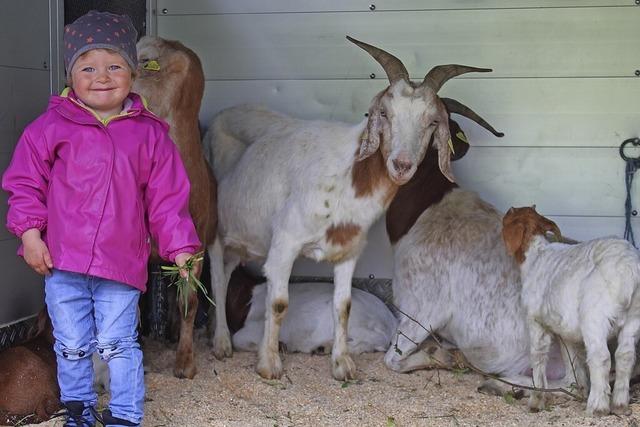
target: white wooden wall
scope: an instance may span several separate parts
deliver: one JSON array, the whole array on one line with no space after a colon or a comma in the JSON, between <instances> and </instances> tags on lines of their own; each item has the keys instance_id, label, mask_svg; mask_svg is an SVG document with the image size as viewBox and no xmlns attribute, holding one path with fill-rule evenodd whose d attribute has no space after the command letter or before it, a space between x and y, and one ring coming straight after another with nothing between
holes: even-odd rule
<instances>
[{"instance_id":1,"label":"white wooden wall","mask_svg":"<svg viewBox=\"0 0 640 427\"><path fill-rule=\"evenodd\" d=\"M0 17L0 172L4 171L9 163L16 142L25 126L45 110L50 93L52 81L57 72L57 58L50 58L50 27L51 20L49 2L38 0L25 0L17 1L1 0L0 4L2 11ZM7 206L7 194L0 190L0 326L36 313L42 305L43 286L41 277L36 274L16 255L18 240L6 230L5 225ZM58 18L57 8L54 13L54 21Z\"/></svg>"},{"instance_id":2,"label":"white wooden wall","mask_svg":"<svg viewBox=\"0 0 640 427\"><path fill-rule=\"evenodd\" d=\"M635 73L640 67L640 7L632 0L339 0L244 0L157 0L155 27L159 36L179 40L196 51L203 62L207 83L200 119L206 124L219 109L243 102L258 102L300 117L331 119L353 122L361 120L371 97L388 83L381 67L364 52L344 39L347 34L387 50L404 61L413 79L420 80L433 65L454 63L493 68L493 74L468 74L449 81L439 94L457 99L473 108L507 136L499 140L465 119L459 120L474 147L453 169L462 187L474 190L501 209L535 203L541 212L556 221L566 235L581 239L610 234L621 236L624 229L624 163L617 153L622 140L640 135L640 79ZM366 251L356 271L357 276L391 277L391 252L381 223L372 229ZM309 262L298 262L294 274L328 274L329 268ZM635 186L634 201L640 205L640 194Z\"/></svg>"}]
</instances>

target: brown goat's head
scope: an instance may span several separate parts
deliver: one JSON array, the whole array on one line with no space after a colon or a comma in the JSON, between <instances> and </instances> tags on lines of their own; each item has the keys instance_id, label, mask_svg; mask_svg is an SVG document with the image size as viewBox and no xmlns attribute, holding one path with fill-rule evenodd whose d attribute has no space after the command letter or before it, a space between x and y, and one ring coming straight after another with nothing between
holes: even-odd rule
<instances>
[{"instance_id":1,"label":"brown goat's head","mask_svg":"<svg viewBox=\"0 0 640 427\"><path fill-rule=\"evenodd\" d=\"M467 115L457 110L464 109L472 113L470 109L456 101L442 99L437 96L437 92L448 79L467 72L488 72L493 70L459 65L438 65L428 72L423 81L419 83L412 82L405 67L398 58L380 49L347 36L349 40L369 53L384 69L390 82L389 86L374 97L369 110L367 126L361 137L361 144L357 160L365 159L380 149L390 179L399 186L410 180L423 158L432 139L438 153L438 164L441 172L452 183L454 179L450 166L451 154L450 148L451 138L449 126L449 111Z\"/></svg>"},{"instance_id":2,"label":"brown goat's head","mask_svg":"<svg viewBox=\"0 0 640 427\"><path fill-rule=\"evenodd\" d=\"M137 77L134 82L133 90L146 98L152 111L163 118L168 119L177 113L187 113L197 118L204 90L204 75L200 60L194 52L179 42L146 35L137 42L138 62Z\"/></svg>"},{"instance_id":3,"label":"brown goat's head","mask_svg":"<svg viewBox=\"0 0 640 427\"><path fill-rule=\"evenodd\" d=\"M535 205L531 207L510 208L503 218L503 223L502 236L509 254L515 256L516 260L520 263L524 262L527 249L533 236L540 235L544 236L548 232L552 232L557 237L558 241L562 241L561 233L557 225L552 221L542 216L536 212Z\"/></svg>"}]
</instances>

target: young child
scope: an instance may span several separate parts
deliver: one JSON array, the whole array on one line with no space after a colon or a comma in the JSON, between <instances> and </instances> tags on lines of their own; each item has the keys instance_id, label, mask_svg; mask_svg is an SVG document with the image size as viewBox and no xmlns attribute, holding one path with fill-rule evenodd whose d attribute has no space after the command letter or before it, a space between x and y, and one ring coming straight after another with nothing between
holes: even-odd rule
<instances>
[{"instance_id":1,"label":"young child","mask_svg":"<svg viewBox=\"0 0 640 427\"><path fill-rule=\"evenodd\" d=\"M69 87L59 96L52 96L46 111L26 128L17 145L11 162L3 177L2 188L9 193L8 229L21 238L23 244L19 252L34 270L45 276L45 300L53 323L61 399L68 412L67 426L91 426L95 424L97 396L92 387L92 354L95 350L109 365L111 401L101 418L107 426L139 426L143 416L144 382L141 348L137 342L137 307L140 294L145 291L150 243L149 234L157 244L162 257L182 266L201 246L188 210L190 184L178 152L168 135L168 125L146 109L140 96L130 92L137 62L136 47L137 34L128 16L91 11L66 27L64 34L64 57Z\"/></svg>"}]
</instances>

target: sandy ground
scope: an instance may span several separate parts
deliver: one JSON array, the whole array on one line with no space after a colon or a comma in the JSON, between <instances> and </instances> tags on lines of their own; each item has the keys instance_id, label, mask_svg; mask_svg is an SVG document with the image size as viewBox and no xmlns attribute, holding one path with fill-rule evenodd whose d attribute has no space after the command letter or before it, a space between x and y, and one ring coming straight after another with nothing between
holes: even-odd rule
<instances>
[{"instance_id":1,"label":"sandy ground","mask_svg":"<svg viewBox=\"0 0 640 427\"><path fill-rule=\"evenodd\" d=\"M585 417L584 404L563 396L553 397L550 410L535 414L528 413L525 399L517 400L480 394L475 390L483 378L475 374L437 370L400 374L392 372L383 365L383 353L356 354L357 380L345 383L333 380L330 373L330 357L325 355L283 354L285 374L280 381L266 381L254 373L255 353L235 353L232 358L221 361L215 359L203 338L197 340L197 359L199 374L192 380L178 379L173 376L174 349L147 339L144 344L147 390L144 427L200 426L460 426L640 426L640 403L636 402L640 387L632 388L632 415L621 417L611 415L603 418ZM49 421L38 426L61 426L62 421Z\"/></svg>"}]
</instances>

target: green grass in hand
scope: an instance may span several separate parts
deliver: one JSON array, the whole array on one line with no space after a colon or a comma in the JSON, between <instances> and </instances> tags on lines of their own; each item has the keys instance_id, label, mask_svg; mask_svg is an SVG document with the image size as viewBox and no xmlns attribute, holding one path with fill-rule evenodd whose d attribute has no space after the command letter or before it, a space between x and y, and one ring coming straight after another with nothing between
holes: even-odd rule
<instances>
[{"instance_id":1,"label":"green grass in hand","mask_svg":"<svg viewBox=\"0 0 640 427\"><path fill-rule=\"evenodd\" d=\"M199 289L214 307L215 303L209 296L206 289L202 283L194 274L196 263L203 261L203 252L201 251L193 255L187 260L182 268L174 264L170 266L161 266L162 272L162 276L169 278L170 282L169 286L176 286L177 290L177 297L178 301L183 301L184 307L184 316L187 317L188 309L188 301L189 291L197 293ZM183 277L180 273L181 269L187 272L187 277Z\"/></svg>"}]
</instances>

